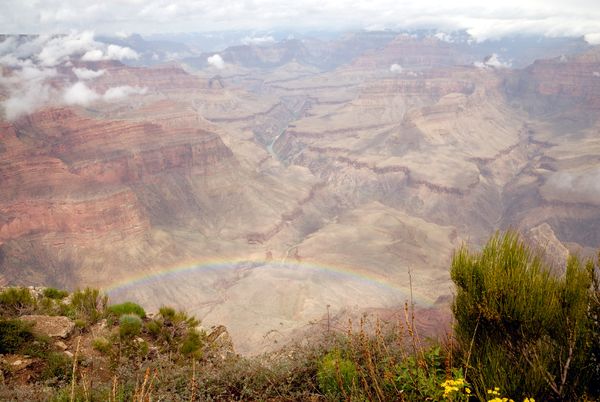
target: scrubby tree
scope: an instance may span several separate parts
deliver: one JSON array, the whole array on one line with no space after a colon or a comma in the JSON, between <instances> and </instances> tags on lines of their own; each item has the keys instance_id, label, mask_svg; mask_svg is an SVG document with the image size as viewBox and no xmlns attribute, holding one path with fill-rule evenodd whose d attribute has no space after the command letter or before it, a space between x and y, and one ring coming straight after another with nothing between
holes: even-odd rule
<instances>
[{"instance_id":1,"label":"scrubby tree","mask_svg":"<svg viewBox=\"0 0 600 402\"><path fill-rule=\"evenodd\" d=\"M455 334L463 356L469 378L480 398L484 399L488 389L500 388L504 394L519 398L533 395L545 399L571 399L588 391L591 374L593 337L598 331L589 313L594 294L593 285L595 270L593 262L583 263L576 257L569 258L564 276L560 277L553 274L540 253L530 249L515 232L494 235L480 252L471 252L465 247L460 248L453 257L451 275L457 289L453 309L456 320Z\"/></svg>"}]
</instances>

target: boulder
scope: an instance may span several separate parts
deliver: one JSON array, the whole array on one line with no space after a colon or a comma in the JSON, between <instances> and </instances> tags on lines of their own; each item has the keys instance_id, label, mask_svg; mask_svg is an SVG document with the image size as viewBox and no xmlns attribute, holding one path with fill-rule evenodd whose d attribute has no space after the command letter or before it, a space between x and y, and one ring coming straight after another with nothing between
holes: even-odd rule
<instances>
[{"instance_id":1,"label":"boulder","mask_svg":"<svg viewBox=\"0 0 600 402\"><path fill-rule=\"evenodd\" d=\"M64 351L64 350L68 349L68 347L64 342L60 341L56 341L54 344L56 347Z\"/></svg>"},{"instance_id":2,"label":"boulder","mask_svg":"<svg viewBox=\"0 0 600 402\"><path fill-rule=\"evenodd\" d=\"M33 315L25 315L20 317L21 321L30 322L34 324L32 329L34 333L44 336L66 338L71 333L75 326L75 323L67 317L61 316Z\"/></svg>"}]
</instances>

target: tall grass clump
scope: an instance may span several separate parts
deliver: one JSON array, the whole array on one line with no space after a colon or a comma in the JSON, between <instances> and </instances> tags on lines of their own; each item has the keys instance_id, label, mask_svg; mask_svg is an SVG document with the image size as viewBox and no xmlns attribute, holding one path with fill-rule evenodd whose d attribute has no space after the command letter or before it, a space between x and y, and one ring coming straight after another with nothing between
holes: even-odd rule
<instances>
[{"instance_id":1,"label":"tall grass clump","mask_svg":"<svg viewBox=\"0 0 600 402\"><path fill-rule=\"evenodd\" d=\"M107 313L115 315L113 316L119 317L125 314L134 314L142 318L146 318L146 313L144 309L138 304L133 302L128 301L123 303L111 305L107 308Z\"/></svg>"},{"instance_id":2,"label":"tall grass clump","mask_svg":"<svg viewBox=\"0 0 600 402\"><path fill-rule=\"evenodd\" d=\"M74 317L80 320L83 320L88 323L94 323L103 317L108 301L108 297L100 293L99 289L88 288L75 291L72 296L71 305L74 311Z\"/></svg>"},{"instance_id":3,"label":"tall grass clump","mask_svg":"<svg viewBox=\"0 0 600 402\"><path fill-rule=\"evenodd\" d=\"M453 257L451 275L457 291L452 310L456 319L455 335L463 357L468 377L479 399L485 399L487 390L497 387L515 399L533 395L540 399L572 399L587 392L590 382L591 354L595 329L589 311L594 293L592 286L595 275L594 263L582 264L577 257L569 257L564 277L554 276L540 254L531 250L515 232L494 235L480 252L471 252L465 247L460 248Z\"/></svg>"}]
</instances>

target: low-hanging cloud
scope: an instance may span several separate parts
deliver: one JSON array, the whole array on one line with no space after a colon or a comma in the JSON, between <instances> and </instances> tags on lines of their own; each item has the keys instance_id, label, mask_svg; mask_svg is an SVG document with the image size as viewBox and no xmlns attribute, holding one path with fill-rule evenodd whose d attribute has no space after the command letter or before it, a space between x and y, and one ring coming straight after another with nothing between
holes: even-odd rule
<instances>
[{"instance_id":1,"label":"low-hanging cloud","mask_svg":"<svg viewBox=\"0 0 600 402\"><path fill-rule=\"evenodd\" d=\"M103 74L107 71L103 69L99 70L92 70L85 68L73 68L73 72L77 77L78 79L83 80L89 80L97 78L103 75Z\"/></svg>"},{"instance_id":2,"label":"low-hanging cloud","mask_svg":"<svg viewBox=\"0 0 600 402\"><path fill-rule=\"evenodd\" d=\"M580 202L587 202L596 204L600 203L600 168L597 167L578 172L571 172L567 171L554 173L550 175L546 182L547 186L562 195L564 195L569 199Z\"/></svg>"},{"instance_id":3,"label":"low-hanging cloud","mask_svg":"<svg viewBox=\"0 0 600 402\"><path fill-rule=\"evenodd\" d=\"M223 69L225 65L223 58L218 54L208 57L207 60L208 64L218 69Z\"/></svg>"},{"instance_id":4,"label":"low-hanging cloud","mask_svg":"<svg viewBox=\"0 0 600 402\"><path fill-rule=\"evenodd\" d=\"M505 61L501 60L501 59L495 52L493 54L485 58L485 60L481 62L475 62L474 65L480 68L488 68L490 67L499 69L502 68L510 68L512 65L512 63Z\"/></svg>"},{"instance_id":5,"label":"low-hanging cloud","mask_svg":"<svg viewBox=\"0 0 600 402\"><path fill-rule=\"evenodd\" d=\"M395 73L402 73L403 69L401 65L395 63L390 66L390 72Z\"/></svg>"},{"instance_id":6,"label":"low-hanging cloud","mask_svg":"<svg viewBox=\"0 0 600 402\"><path fill-rule=\"evenodd\" d=\"M97 56L94 60L115 60L134 59L140 56L130 48L96 41L92 31L70 32L65 35L42 35L34 37L25 37L7 36L0 44L0 65L9 69L0 69L0 84L9 96L1 103L6 119L13 120L22 115L30 113L50 102L77 105L87 105L99 99L104 99L104 95L100 95L80 81L70 86L61 93L50 81L58 75L56 67L63 66L68 67L90 54ZM72 70L79 80L91 80L104 74L105 70L91 70L84 67L74 67ZM106 100L112 100L140 92L136 90L122 89L110 92L110 88Z\"/></svg>"},{"instance_id":7,"label":"low-hanging cloud","mask_svg":"<svg viewBox=\"0 0 600 402\"><path fill-rule=\"evenodd\" d=\"M102 97L103 101L112 101L122 99L127 97L131 95L142 95L147 93L147 87L119 86L110 88L106 91Z\"/></svg>"},{"instance_id":8,"label":"low-hanging cloud","mask_svg":"<svg viewBox=\"0 0 600 402\"><path fill-rule=\"evenodd\" d=\"M78 82L66 89L63 95L63 101L68 105L76 105L87 106L100 98L100 95L95 91L82 82Z\"/></svg>"},{"instance_id":9,"label":"low-hanging cloud","mask_svg":"<svg viewBox=\"0 0 600 402\"><path fill-rule=\"evenodd\" d=\"M65 90L63 94L63 102L69 105L73 105L88 106L94 102L99 101L110 102L120 100L132 95L142 95L147 92L147 88L128 86L128 85L109 88L104 94L100 94L93 89L89 88L85 83L79 81Z\"/></svg>"},{"instance_id":10,"label":"low-hanging cloud","mask_svg":"<svg viewBox=\"0 0 600 402\"><path fill-rule=\"evenodd\" d=\"M11 75L0 75L0 84L9 90L10 96L2 102L6 118L10 120L14 120L20 116L38 108L42 106L51 99L54 91L51 86L46 83L46 80L57 75L57 69L31 66L24 66L22 69L13 71Z\"/></svg>"},{"instance_id":11,"label":"low-hanging cloud","mask_svg":"<svg viewBox=\"0 0 600 402\"><path fill-rule=\"evenodd\" d=\"M82 61L92 61L115 60L120 60L120 61L129 59L134 60L140 58L137 52L130 48L112 44L110 44L104 49L97 49L91 50L85 53L81 58Z\"/></svg>"}]
</instances>

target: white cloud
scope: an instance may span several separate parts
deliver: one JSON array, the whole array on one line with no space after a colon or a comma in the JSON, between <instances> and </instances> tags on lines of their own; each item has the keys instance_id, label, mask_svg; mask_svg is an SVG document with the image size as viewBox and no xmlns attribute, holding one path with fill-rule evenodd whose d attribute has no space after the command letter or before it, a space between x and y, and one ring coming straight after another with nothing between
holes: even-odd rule
<instances>
[{"instance_id":1,"label":"white cloud","mask_svg":"<svg viewBox=\"0 0 600 402\"><path fill-rule=\"evenodd\" d=\"M5 113L6 118L9 120L13 120L23 115L27 114L48 102L51 96L51 87L39 83L35 83L14 92L10 97L2 103Z\"/></svg>"},{"instance_id":2,"label":"white cloud","mask_svg":"<svg viewBox=\"0 0 600 402\"><path fill-rule=\"evenodd\" d=\"M66 89L63 95L63 101L68 105L77 105L86 106L99 99L100 95L95 91L86 86L83 82L78 82Z\"/></svg>"},{"instance_id":3,"label":"white cloud","mask_svg":"<svg viewBox=\"0 0 600 402\"><path fill-rule=\"evenodd\" d=\"M41 51L37 54L40 64L44 66L55 66L68 60L72 55L86 52L90 49L100 45L99 43L95 41L93 32L89 31L85 31L80 33L74 33L64 36L57 36L52 38L45 43Z\"/></svg>"},{"instance_id":4,"label":"white cloud","mask_svg":"<svg viewBox=\"0 0 600 402\"><path fill-rule=\"evenodd\" d=\"M142 95L147 92L147 88L127 86L121 86L109 88L105 93L101 95L97 92L89 87L83 82L79 81L65 90L63 94L63 102L69 105L76 105L87 106L96 101L110 102L120 100L132 95L138 94Z\"/></svg>"},{"instance_id":5,"label":"white cloud","mask_svg":"<svg viewBox=\"0 0 600 402\"><path fill-rule=\"evenodd\" d=\"M7 120L13 120L40 107L49 101L53 94L53 90L51 86L46 83L46 79L56 76L56 69L52 68L40 68L33 66L24 66L22 69L13 71L9 76L0 75L0 84L9 90L9 97L1 103Z\"/></svg>"},{"instance_id":6,"label":"white cloud","mask_svg":"<svg viewBox=\"0 0 600 402\"><path fill-rule=\"evenodd\" d=\"M225 64L223 59L222 58L218 53L214 55L207 58L207 62L212 66L216 67L218 69L223 69Z\"/></svg>"},{"instance_id":7,"label":"white cloud","mask_svg":"<svg viewBox=\"0 0 600 402\"><path fill-rule=\"evenodd\" d=\"M567 198L573 198L578 201L597 203L600 195L600 168L588 168L583 171L568 171L552 173L546 181L546 185L562 194L567 195Z\"/></svg>"},{"instance_id":8,"label":"white cloud","mask_svg":"<svg viewBox=\"0 0 600 402\"><path fill-rule=\"evenodd\" d=\"M596 32L592 33L588 33L584 35L584 39L591 45L599 45L600 43L600 33Z\"/></svg>"},{"instance_id":9,"label":"white cloud","mask_svg":"<svg viewBox=\"0 0 600 402\"><path fill-rule=\"evenodd\" d=\"M132 49L128 47L123 47L113 44L108 44L106 54L107 59L112 60L138 59L139 55Z\"/></svg>"},{"instance_id":10,"label":"white cloud","mask_svg":"<svg viewBox=\"0 0 600 402\"><path fill-rule=\"evenodd\" d=\"M103 100L108 102L125 98L129 96L138 94L142 95L147 92L147 88L143 87L143 88L139 87L125 86L114 87L110 88L106 91L102 97Z\"/></svg>"},{"instance_id":11,"label":"white cloud","mask_svg":"<svg viewBox=\"0 0 600 402\"><path fill-rule=\"evenodd\" d=\"M395 63L390 66L390 72L395 73L401 73L403 70L402 66L398 64Z\"/></svg>"},{"instance_id":12,"label":"white cloud","mask_svg":"<svg viewBox=\"0 0 600 402\"><path fill-rule=\"evenodd\" d=\"M600 72L596 71L595 71L591 74L595 77L600 77Z\"/></svg>"},{"instance_id":13,"label":"white cloud","mask_svg":"<svg viewBox=\"0 0 600 402\"><path fill-rule=\"evenodd\" d=\"M73 68L73 73L81 80L88 80L97 78L103 75L103 74L107 71L103 69L96 71L85 68Z\"/></svg>"},{"instance_id":14,"label":"white cloud","mask_svg":"<svg viewBox=\"0 0 600 402\"><path fill-rule=\"evenodd\" d=\"M501 1L457 0L450 2L438 0L422 0L418 2L406 0L356 0L351 8L342 0L309 0L299 1L263 0L257 1L235 0L224 1L206 0L202 1L186 0L107 0L95 3L78 0L56 1L5 1L0 16L0 25L5 33L40 32L54 32L72 29L90 29L111 35L115 32L187 32L221 30L261 29L284 28L288 29L317 28L339 29L344 28L426 28L449 32L457 30L467 30L478 40L493 39L512 34L537 34L551 37L562 36L580 37L600 32L600 3L596 0L505 0Z\"/></svg>"},{"instance_id":15,"label":"white cloud","mask_svg":"<svg viewBox=\"0 0 600 402\"><path fill-rule=\"evenodd\" d=\"M66 35L42 35L35 37L8 37L0 43L0 67L7 66L11 69L0 69L0 83L7 97L1 104L7 119L13 120L24 114L30 113L47 104L54 103L61 103L86 106L97 100L112 101L131 95L145 93L146 89L127 86L110 88L102 96L81 81L95 79L104 74L105 70L94 71L83 67L71 68L80 81L61 91L56 88L56 81L51 84L48 79L58 76L56 66L73 67L72 61L82 58L88 61L134 59L140 56L130 48L98 42L94 38L94 33L90 31L72 32Z\"/></svg>"},{"instance_id":16,"label":"white cloud","mask_svg":"<svg viewBox=\"0 0 600 402\"><path fill-rule=\"evenodd\" d=\"M82 61L99 61L104 59L104 53L102 50L98 49L94 49L94 50L87 51L81 58Z\"/></svg>"},{"instance_id":17,"label":"white cloud","mask_svg":"<svg viewBox=\"0 0 600 402\"><path fill-rule=\"evenodd\" d=\"M490 68L488 67L497 68L509 68L513 65L510 62L502 61L499 56L495 53L491 54L493 55L487 57L483 62L476 62L473 64L477 67L482 68Z\"/></svg>"},{"instance_id":18,"label":"white cloud","mask_svg":"<svg viewBox=\"0 0 600 402\"><path fill-rule=\"evenodd\" d=\"M435 37L439 40L444 42L453 43L454 41L452 35L443 32L439 32L434 35L434 37Z\"/></svg>"},{"instance_id":19,"label":"white cloud","mask_svg":"<svg viewBox=\"0 0 600 402\"><path fill-rule=\"evenodd\" d=\"M105 50L99 49L90 50L84 54L81 58L82 61L95 61L110 60L114 60L139 59L139 54L132 49L128 47L124 47L112 44L109 44Z\"/></svg>"},{"instance_id":20,"label":"white cloud","mask_svg":"<svg viewBox=\"0 0 600 402\"><path fill-rule=\"evenodd\" d=\"M253 45L258 46L270 44L275 42L275 40L272 36L268 36L254 37L246 36L241 40L242 44L247 45Z\"/></svg>"}]
</instances>

